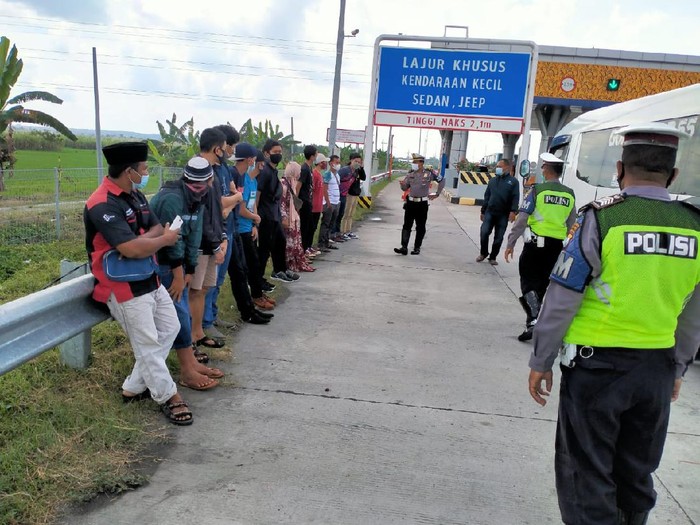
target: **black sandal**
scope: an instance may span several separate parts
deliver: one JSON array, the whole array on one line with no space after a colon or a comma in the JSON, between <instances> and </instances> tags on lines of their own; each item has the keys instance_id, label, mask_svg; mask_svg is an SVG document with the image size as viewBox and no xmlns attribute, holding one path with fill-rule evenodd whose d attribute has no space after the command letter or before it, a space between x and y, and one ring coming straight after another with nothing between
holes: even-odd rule
<instances>
[{"instance_id":1,"label":"black sandal","mask_svg":"<svg viewBox=\"0 0 700 525\"><path fill-rule=\"evenodd\" d=\"M195 346L204 346L208 348L212 348L216 349L221 348L225 345L225 341L219 340L206 335L194 343Z\"/></svg>"},{"instance_id":2,"label":"black sandal","mask_svg":"<svg viewBox=\"0 0 700 525\"><path fill-rule=\"evenodd\" d=\"M178 402L167 402L160 406L167 419L173 424L183 426L191 425L193 422L193 416L191 411L187 410L176 412L172 410L181 407L188 408L188 404L183 401ZM183 417L186 419L179 419Z\"/></svg>"},{"instance_id":3,"label":"black sandal","mask_svg":"<svg viewBox=\"0 0 700 525\"><path fill-rule=\"evenodd\" d=\"M208 355L208 354L197 349L195 345L194 351L194 355L199 364L204 364L208 363L210 359Z\"/></svg>"},{"instance_id":4,"label":"black sandal","mask_svg":"<svg viewBox=\"0 0 700 525\"><path fill-rule=\"evenodd\" d=\"M150 399L152 395L147 387L144 391L138 394L131 396L124 395L122 388L122 399L124 403L130 403L143 400Z\"/></svg>"}]
</instances>

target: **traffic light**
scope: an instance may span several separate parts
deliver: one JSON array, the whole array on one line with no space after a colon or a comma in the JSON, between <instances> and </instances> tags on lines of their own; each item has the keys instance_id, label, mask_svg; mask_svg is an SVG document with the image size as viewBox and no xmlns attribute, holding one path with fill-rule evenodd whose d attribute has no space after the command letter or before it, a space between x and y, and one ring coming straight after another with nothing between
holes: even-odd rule
<instances>
[{"instance_id":1,"label":"traffic light","mask_svg":"<svg viewBox=\"0 0 700 525\"><path fill-rule=\"evenodd\" d=\"M621 83L620 79L612 78L614 79L608 79L606 89L607 87L607 91L615 91L619 90L620 84Z\"/></svg>"}]
</instances>

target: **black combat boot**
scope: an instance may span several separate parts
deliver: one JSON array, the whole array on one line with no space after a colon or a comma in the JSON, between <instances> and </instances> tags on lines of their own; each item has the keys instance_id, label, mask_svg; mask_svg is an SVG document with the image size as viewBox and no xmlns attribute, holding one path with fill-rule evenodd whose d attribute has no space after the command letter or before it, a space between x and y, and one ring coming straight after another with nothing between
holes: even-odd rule
<instances>
[{"instance_id":1,"label":"black combat boot","mask_svg":"<svg viewBox=\"0 0 700 525\"><path fill-rule=\"evenodd\" d=\"M517 337L519 341L524 342L531 340L533 336L533 330L537 320L541 306L539 298L535 291L530 291L523 295L525 296L519 298L521 304L527 315L526 326L526 330Z\"/></svg>"},{"instance_id":2,"label":"black combat boot","mask_svg":"<svg viewBox=\"0 0 700 525\"><path fill-rule=\"evenodd\" d=\"M401 248L394 248L394 252L398 254L404 255L408 255L408 249L407 247L409 243L411 231L409 230L402 229L401 240Z\"/></svg>"},{"instance_id":3,"label":"black combat boot","mask_svg":"<svg viewBox=\"0 0 700 525\"><path fill-rule=\"evenodd\" d=\"M525 331L518 335L517 339L522 342L530 340L532 337L532 326L531 324L533 319L531 313L530 308L523 296L519 297L519 301L522 307L526 314L526 327Z\"/></svg>"},{"instance_id":4,"label":"black combat boot","mask_svg":"<svg viewBox=\"0 0 700 525\"><path fill-rule=\"evenodd\" d=\"M420 254L420 251L422 244L423 239L425 235L425 232L416 230L416 236L414 244L414 248L411 252L412 255L416 255Z\"/></svg>"},{"instance_id":5,"label":"black combat boot","mask_svg":"<svg viewBox=\"0 0 700 525\"><path fill-rule=\"evenodd\" d=\"M618 509L618 525L646 525L649 514L649 512L633 512L625 511Z\"/></svg>"}]
</instances>

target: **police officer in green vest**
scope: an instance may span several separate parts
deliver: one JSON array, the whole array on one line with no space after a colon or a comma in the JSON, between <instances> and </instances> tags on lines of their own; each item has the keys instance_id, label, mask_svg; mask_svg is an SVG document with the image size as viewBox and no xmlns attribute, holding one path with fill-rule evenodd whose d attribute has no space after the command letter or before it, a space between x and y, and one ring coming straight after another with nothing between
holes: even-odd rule
<instances>
[{"instance_id":1,"label":"police officer in green vest","mask_svg":"<svg viewBox=\"0 0 700 525\"><path fill-rule=\"evenodd\" d=\"M670 413L670 403L678 398L682 378L700 342L700 210L670 197L667 188L680 172L674 167L680 138L689 136L667 125L656 123L628 127L618 132L624 136L621 162L617 161L617 175L622 193L589 204L582 209L553 269L547 295L534 330L534 348L530 358L529 393L542 406L552 387L552 367L560 347L562 372L555 461L556 485L561 513L565 524L615 524L644 525L656 499L652 476L661 461Z\"/></svg>"},{"instance_id":2,"label":"police officer in green vest","mask_svg":"<svg viewBox=\"0 0 700 525\"><path fill-rule=\"evenodd\" d=\"M544 183L534 185L525 198L510 232L504 255L506 262L510 262L518 239L522 236L525 241L523 251L519 259L520 282L522 295L519 300L526 314L526 330L518 336L518 341L529 341L540 310L541 304L548 286L550 273L562 249L563 241L576 218L574 193L572 189L558 182L563 172L564 161L550 153L543 153L540 157L542 164L542 173L545 179Z\"/></svg>"}]
</instances>

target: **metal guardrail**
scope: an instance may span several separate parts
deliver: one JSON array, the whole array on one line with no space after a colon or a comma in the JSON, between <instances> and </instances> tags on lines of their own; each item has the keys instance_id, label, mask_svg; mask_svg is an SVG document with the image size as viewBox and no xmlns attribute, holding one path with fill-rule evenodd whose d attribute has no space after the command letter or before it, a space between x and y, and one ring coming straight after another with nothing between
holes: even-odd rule
<instances>
[{"instance_id":1,"label":"metal guardrail","mask_svg":"<svg viewBox=\"0 0 700 525\"><path fill-rule=\"evenodd\" d=\"M406 170L394 170L386 172L385 172L373 175L370 177L370 182L373 183L377 182L380 180L387 178L391 178L392 174L396 174L398 175L403 174L407 172Z\"/></svg>"},{"instance_id":2,"label":"metal guardrail","mask_svg":"<svg viewBox=\"0 0 700 525\"><path fill-rule=\"evenodd\" d=\"M62 360L71 367L86 367L92 327L110 318L109 314L101 309L89 299L95 286L93 274L87 274L47 289L29 295L0 306L0 376L62 343L66 343L61 350Z\"/></svg>"},{"instance_id":3,"label":"metal guardrail","mask_svg":"<svg viewBox=\"0 0 700 525\"><path fill-rule=\"evenodd\" d=\"M94 277L89 273L50 288L31 294L0 306L0 375L8 372L28 361L61 344L61 357L63 362L75 368L83 368L87 366L90 348L91 328L110 318L109 314L101 309L90 299L94 286ZM393 172L385 172L370 177L372 183L391 176ZM61 274L69 273L76 268L72 263L62 264Z\"/></svg>"}]
</instances>

